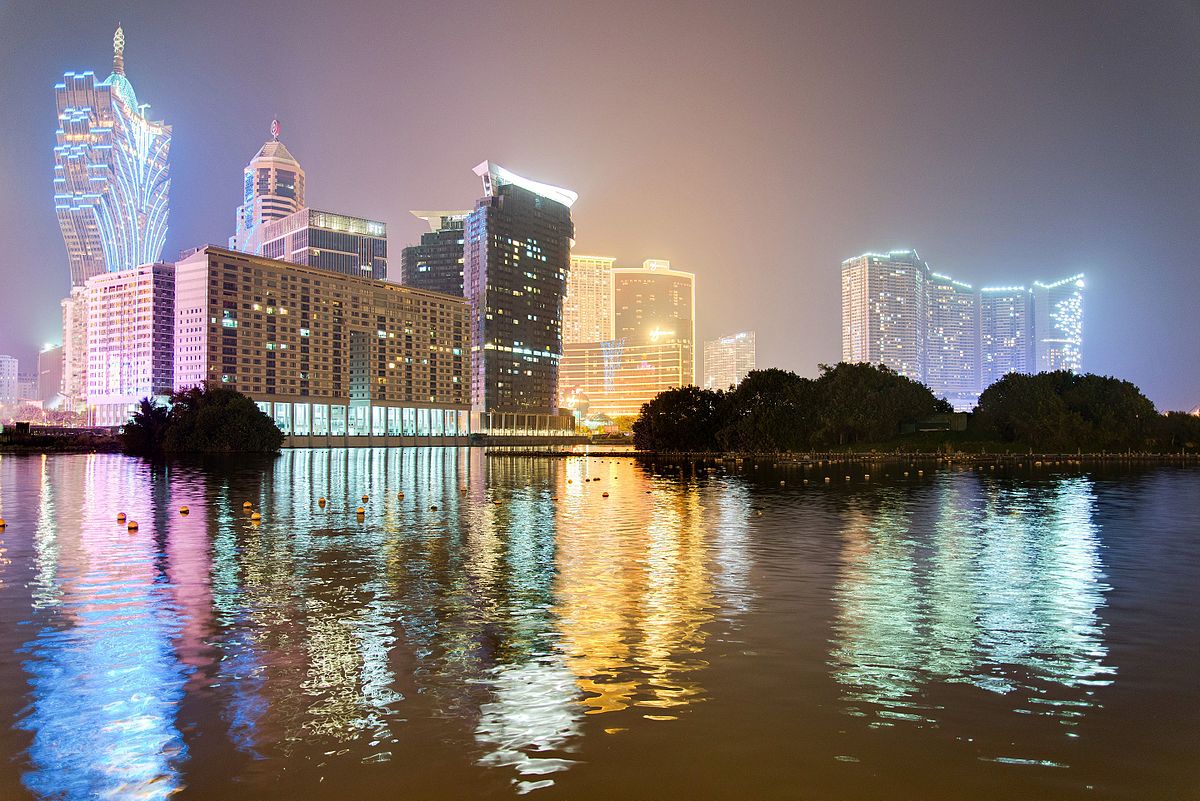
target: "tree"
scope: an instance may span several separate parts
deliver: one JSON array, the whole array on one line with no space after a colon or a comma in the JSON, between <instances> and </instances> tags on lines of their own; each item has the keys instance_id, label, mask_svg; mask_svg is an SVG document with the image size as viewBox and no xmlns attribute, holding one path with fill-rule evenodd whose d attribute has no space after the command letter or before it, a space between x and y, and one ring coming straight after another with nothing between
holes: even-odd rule
<instances>
[{"instance_id":1,"label":"tree","mask_svg":"<svg viewBox=\"0 0 1200 801\"><path fill-rule=\"evenodd\" d=\"M815 424L817 394L815 382L786 370L772 369L751 371L734 390L726 395L728 410L725 426L716 435L722 449L749 452L775 452L808 449Z\"/></svg>"},{"instance_id":2,"label":"tree","mask_svg":"<svg viewBox=\"0 0 1200 801\"><path fill-rule=\"evenodd\" d=\"M635 446L641 450L687 452L717 450L716 434L723 424L725 409L725 393L718 390L706 390L692 385L662 392L643 406L633 428Z\"/></svg>"},{"instance_id":3,"label":"tree","mask_svg":"<svg viewBox=\"0 0 1200 801\"><path fill-rule=\"evenodd\" d=\"M821 365L822 374L817 380L818 415L813 438L814 444L833 445L884 441L897 436L903 423L918 421L939 413L949 413L953 410L946 401L939 399L923 384L898 374L886 367L862 363L842 363L833 366Z\"/></svg>"},{"instance_id":4,"label":"tree","mask_svg":"<svg viewBox=\"0 0 1200 801\"><path fill-rule=\"evenodd\" d=\"M128 452L148 455L161 452L170 418L170 409L149 398L143 398L139 403L139 407L125 425L122 433L124 449Z\"/></svg>"},{"instance_id":5,"label":"tree","mask_svg":"<svg viewBox=\"0 0 1200 801\"><path fill-rule=\"evenodd\" d=\"M143 454L169 453L277 453L282 445L283 434L269 417L260 410L249 397L232 389L220 387L212 388L205 385L174 393L171 397L169 407L162 406L149 399L143 399L122 433L125 450Z\"/></svg>"}]
</instances>

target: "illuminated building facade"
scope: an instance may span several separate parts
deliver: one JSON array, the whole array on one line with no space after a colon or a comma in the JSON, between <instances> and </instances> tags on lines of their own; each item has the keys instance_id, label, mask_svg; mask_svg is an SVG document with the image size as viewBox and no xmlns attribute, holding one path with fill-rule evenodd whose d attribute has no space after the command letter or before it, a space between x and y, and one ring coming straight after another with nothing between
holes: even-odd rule
<instances>
[{"instance_id":1,"label":"illuminated building facade","mask_svg":"<svg viewBox=\"0 0 1200 801\"><path fill-rule=\"evenodd\" d=\"M882 254L866 254L844 261L841 267L842 297L842 362L864 362L885 366L900 374L918 381L924 380L927 317L926 306L926 284L930 270L914 250L900 250Z\"/></svg>"},{"instance_id":2,"label":"illuminated building facade","mask_svg":"<svg viewBox=\"0 0 1200 801\"><path fill-rule=\"evenodd\" d=\"M19 361L14 357L0 354L0 403L13 403L18 399Z\"/></svg>"},{"instance_id":3,"label":"illuminated building facade","mask_svg":"<svg viewBox=\"0 0 1200 801\"><path fill-rule=\"evenodd\" d=\"M725 390L738 385L747 374L755 369L755 335L752 330L722 337L704 342L704 388Z\"/></svg>"},{"instance_id":4,"label":"illuminated building facade","mask_svg":"<svg viewBox=\"0 0 1200 801\"><path fill-rule=\"evenodd\" d=\"M969 285L932 271L926 280L927 338L925 350L925 382L936 396L948 400L957 411L968 411L976 405L980 391L980 333L979 294Z\"/></svg>"},{"instance_id":5,"label":"illuminated building facade","mask_svg":"<svg viewBox=\"0 0 1200 801\"><path fill-rule=\"evenodd\" d=\"M1034 315L1034 341L1036 369L1040 372L1062 370L1078 373L1082 370L1082 335L1084 274L1078 274L1050 283L1034 282L1032 288Z\"/></svg>"},{"instance_id":6,"label":"illuminated building facade","mask_svg":"<svg viewBox=\"0 0 1200 801\"><path fill-rule=\"evenodd\" d=\"M1010 373L1030 373L1033 367L1032 340L1033 309L1031 292L1024 286L985 287L980 290L980 389L984 389Z\"/></svg>"},{"instance_id":7,"label":"illuminated building facade","mask_svg":"<svg viewBox=\"0 0 1200 801\"><path fill-rule=\"evenodd\" d=\"M165 398L172 390L174 330L174 265L155 263L124 271L94 276L87 281L87 382L86 405L89 421L92 425L117 426L125 423L143 397Z\"/></svg>"},{"instance_id":8,"label":"illuminated building facade","mask_svg":"<svg viewBox=\"0 0 1200 801\"><path fill-rule=\"evenodd\" d=\"M401 283L413 287L459 296L463 296L464 223L469 211L412 211L412 215L429 223L430 231L422 234L419 244L407 247L402 251L401 264Z\"/></svg>"},{"instance_id":9,"label":"illuminated building facade","mask_svg":"<svg viewBox=\"0 0 1200 801\"><path fill-rule=\"evenodd\" d=\"M563 316L563 340L564 344L601 342L612 339L612 272L615 258L577 255L571 254Z\"/></svg>"},{"instance_id":10,"label":"illuminated building facade","mask_svg":"<svg viewBox=\"0 0 1200 801\"><path fill-rule=\"evenodd\" d=\"M612 268L613 339L625 341L629 345L680 344L683 350L684 368L681 385L695 384L695 276L691 273L672 269L668 260L645 260L641 268Z\"/></svg>"},{"instance_id":11,"label":"illuminated building facade","mask_svg":"<svg viewBox=\"0 0 1200 801\"><path fill-rule=\"evenodd\" d=\"M558 375L562 349L561 320L573 229L570 210L577 196L571 191L524 179L488 161L474 168L483 181L485 193L464 223L464 294L471 308L472 400L479 417L478 430L489 433L541 433L574 429L570 415L558 415Z\"/></svg>"},{"instance_id":12,"label":"illuminated building facade","mask_svg":"<svg viewBox=\"0 0 1200 801\"><path fill-rule=\"evenodd\" d=\"M54 346L47 345L38 354L38 396L41 401L49 406L57 406L60 399L63 380L64 349L62 345Z\"/></svg>"},{"instance_id":13,"label":"illuminated building facade","mask_svg":"<svg viewBox=\"0 0 1200 801\"><path fill-rule=\"evenodd\" d=\"M286 217L305 207L305 174L300 164L279 139L281 128L278 120L272 120L271 137L260 149L243 171L243 204L238 208L234 236L229 240L232 249L253 251L250 242L256 229L266 223Z\"/></svg>"},{"instance_id":14,"label":"illuminated building facade","mask_svg":"<svg viewBox=\"0 0 1200 801\"><path fill-rule=\"evenodd\" d=\"M469 431L469 314L465 300L381 281L341 274L208 246L176 264L174 385L178 390L206 382L231 387L251 397L286 432L286 446L365 446L399 444L463 444Z\"/></svg>"},{"instance_id":15,"label":"illuminated building facade","mask_svg":"<svg viewBox=\"0 0 1200 801\"><path fill-rule=\"evenodd\" d=\"M69 258L72 286L81 287L92 276L128 269L156 261L161 254L167 230L171 128L163 122L148 119L149 104L139 103L132 86L125 75L123 56L125 41L121 27L115 32L113 73L100 82L92 71L67 73L55 87L57 123L53 185L55 208Z\"/></svg>"},{"instance_id":16,"label":"illuminated building facade","mask_svg":"<svg viewBox=\"0 0 1200 801\"><path fill-rule=\"evenodd\" d=\"M294 213L260 224L248 233L239 250L256 255L351 276L385 280L387 276L387 236L385 223L303 207Z\"/></svg>"},{"instance_id":17,"label":"illuminated building facade","mask_svg":"<svg viewBox=\"0 0 1200 801\"><path fill-rule=\"evenodd\" d=\"M565 344L561 368L562 406L573 411L580 417L605 415L611 418L637 416L642 406L661 392L684 385L689 368L685 344L675 341L647 344L630 344L622 339L599 342Z\"/></svg>"},{"instance_id":18,"label":"illuminated building facade","mask_svg":"<svg viewBox=\"0 0 1200 801\"><path fill-rule=\"evenodd\" d=\"M72 287L69 297L61 300L63 336L63 368L62 391L65 398L65 407L71 411L83 411L87 389L87 302L85 286Z\"/></svg>"}]
</instances>

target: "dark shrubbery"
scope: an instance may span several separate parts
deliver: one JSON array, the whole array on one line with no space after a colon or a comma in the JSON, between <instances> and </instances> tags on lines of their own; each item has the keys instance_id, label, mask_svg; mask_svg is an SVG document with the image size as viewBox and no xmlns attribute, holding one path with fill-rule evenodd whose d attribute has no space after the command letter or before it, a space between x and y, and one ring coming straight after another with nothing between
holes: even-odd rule
<instances>
[{"instance_id":1,"label":"dark shrubbery","mask_svg":"<svg viewBox=\"0 0 1200 801\"><path fill-rule=\"evenodd\" d=\"M122 434L125 451L142 454L176 453L277 453L282 445L283 435L271 418L262 412L248 396L227 388L210 388L205 386L193 388L172 394L169 407L160 405L149 399L142 399L139 409L125 426Z\"/></svg>"},{"instance_id":2,"label":"dark shrubbery","mask_svg":"<svg viewBox=\"0 0 1200 801\"><path fill-rule=\"evenodd\" d=\"M704 451L727 450L763 452L791 451L885 440L899 434L901 424L951 410L947 403L934 397L926 386L881 367L864 364L841 363L834 366L821 365L822 375L816 379L803 378L785 370L773 369L751 372L734 391L725 392L689 387L666 391L644 406L633 427L635 444L639 449L665 451Z\"/></svg>"}]
</instances>

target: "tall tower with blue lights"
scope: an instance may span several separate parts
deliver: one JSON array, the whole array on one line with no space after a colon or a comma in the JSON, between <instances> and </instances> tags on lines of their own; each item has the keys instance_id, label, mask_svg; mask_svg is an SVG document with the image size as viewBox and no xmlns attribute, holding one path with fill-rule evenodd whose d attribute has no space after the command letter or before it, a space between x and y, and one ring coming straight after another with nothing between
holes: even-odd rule
<instances>
[{"instance_id":1,"label":"tall tower with blue lights","mask_svg":"<svg viewBox=\"0 0 1200 801\"><path fill-rule=\"evenodd\" d=\"M55 85L57 117L54 175L54 203L69 257L72 285L79 288L91 277L158 261L164 246L168 220L170 125L149 119L149 104L140 103L124 70L125 34L120 26L114 34L113 72L100 82L92 71L65 73L63 80Z\"/></svg>"}]
</instances>

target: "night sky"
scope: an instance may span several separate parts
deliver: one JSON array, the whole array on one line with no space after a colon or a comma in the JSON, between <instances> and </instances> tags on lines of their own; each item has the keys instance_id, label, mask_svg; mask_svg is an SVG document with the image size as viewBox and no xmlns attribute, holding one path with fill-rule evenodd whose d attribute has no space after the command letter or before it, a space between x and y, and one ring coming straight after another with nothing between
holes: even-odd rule
<instances>
[{"instance_id":1,"label":"night sky","mask_svg":"<svg viewBox=\"0 0 1200 801\"><path fill-rule=\"evenodd\" d=\"M53 209L54 85L68 69L110 73L112 29L124 25L126 71L140 99L173 126L171 214L165 259L192 245L226 242L240 198L242 168L266 138L272 116L282 120L282 139L306 169L309 205L387 221L393 279L399 276L400 250L423 230L408 209L469 208L482 191L471 167L488 158L526 176L576 190L577 253L615 256L626 266L657 257L696 274L699 338L756 329L759 363L809 374L840 357L840 261L866 251L913 247L938 271L978 285L1024 283L1086 271L1084 368L1137 382L1162 410L1200 404L1200 5L1183 2L710 3L284 2L0 2L0 352L17 355L27 370L40 343L60 340L58 300L70 289L67 258Z\"/></svg>"}]
</instances>

